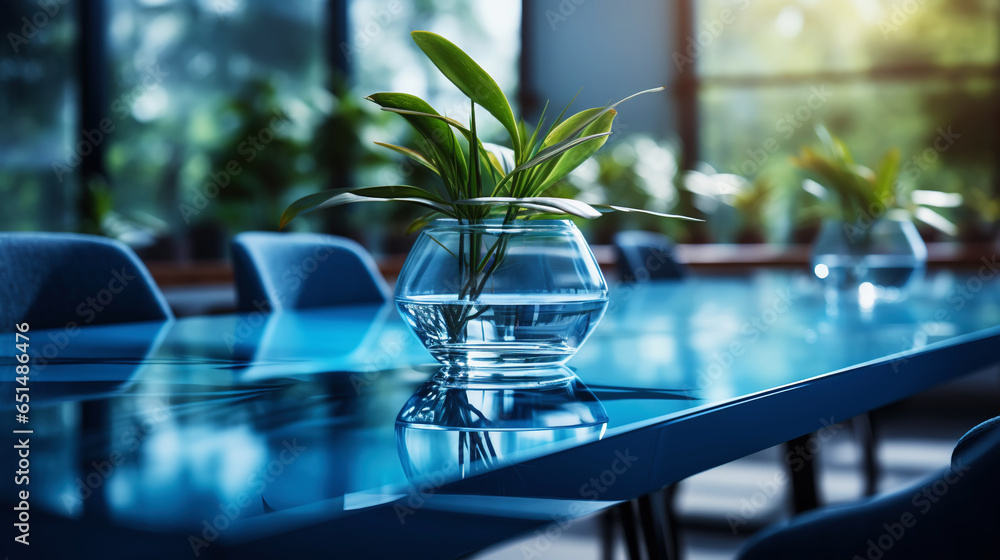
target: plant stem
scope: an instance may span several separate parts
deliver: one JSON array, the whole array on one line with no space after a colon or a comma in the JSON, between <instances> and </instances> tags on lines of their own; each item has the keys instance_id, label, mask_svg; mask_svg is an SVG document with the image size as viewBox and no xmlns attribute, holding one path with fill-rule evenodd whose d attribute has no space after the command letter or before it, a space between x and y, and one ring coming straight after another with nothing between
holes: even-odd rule
<instances>
[{"instance_id":1,"label":"plant stem","mask_svg":"<svg viewBox=\"0 0 1000 560\"><path fill-rule=\"evenodd\" d=\"M466 331L469 322L481 316L492 308L488 304L477 308L475 304L484 291L491 277L503 262L509 241L509 234L500 231L494 244L483 254L483 234L477 231L459 232L458 269L460 287L458 291L458 300L464 303L459 307L445 313L444 317L448 330L450 343L463 343L466 339ZM515 207L509 207L503 221L504 226L509 225L516 215ZM481 225L483 220L470 220L468 225ZM492 261L484 271L483 266L491 257ZM465 236L469 237L468 244Z\"/></svg>"}]
</instances>

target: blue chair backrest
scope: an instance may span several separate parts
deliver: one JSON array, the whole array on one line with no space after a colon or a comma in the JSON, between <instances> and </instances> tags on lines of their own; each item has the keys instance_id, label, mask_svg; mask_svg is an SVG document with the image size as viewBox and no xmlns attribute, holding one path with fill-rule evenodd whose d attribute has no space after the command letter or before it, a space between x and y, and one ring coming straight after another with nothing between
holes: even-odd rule
<instances>
[{"instance_id":1,"label":"blue chair backrest","mask_svg":"<svg viewBox=\"0 0 1000 560\"><path fill-rule=\"evenodd\" d=\"M878 558L1000 558L1000 541L995 534L1000 522L1000 476L1000 418L993 418L973 428L956 445L950 466L895 491L866 501L808 512L785 525L773 526L754 536L738 556L742 560L775 560L807 558L825 559L861 557ZM908 532L915 524L918 528Z\"/></svg>"},{"instance_id":2,"label":"blue chair backrest","mask_svg":"<svg viewBox=\"0 0 1000 560\"><path fill-rule=\"evenodd\" d=\"M390 292L374 261L364 248L352 240L332 235L301 233L247 232L236 236L233 241L233 262L238 304L240 311L296 309L343 305L383 303L390 300Z\"/></svg>"},{"instance_id":3,"label":"blue chair backrest","mask_svg":"<svg viewBox=\"0 0 1000 560\"><path fill-rule=\"evenodd\" d=\"M4 232L0 234L0 332L12 332L15 324L27 322L32 329L53 328L72 328L90 325L171 319L173 315L168 305L145 266L127 246L117 241L97 236L64 233Z\"/></svg>"},{"instance_id":4,"label":"blue chair backrest","mask_svg":"<svg viewBox=\"0 0 1000 560\"><path fill-rule=\"evenodd\" d=\"M619 232L615 234L613 241L617 251L620 271L625 280L632 281L639 281L683 278L688 275L687 267L676 260L674 253L674 245L669 238L661 234L639 230Z\"/></svg>"},{"instance_id":5,"label":"blue chair backrest","mask_svg":"<svg viewBox=\"0 0 1000 560\"><path fill-rule=\"evenodd\" d=\"M952 467L957 466L960 462L973 460L976 455L982 453L989 452L988 447L984 449L978 449L988 445L988 443L981 443L992 439L996 439L1000 432L1000 416L985 421L971 429L960 439L953 451L952 458ZM1000 441L991 452L1000 455Z\"/></svg>"}]
</instances>

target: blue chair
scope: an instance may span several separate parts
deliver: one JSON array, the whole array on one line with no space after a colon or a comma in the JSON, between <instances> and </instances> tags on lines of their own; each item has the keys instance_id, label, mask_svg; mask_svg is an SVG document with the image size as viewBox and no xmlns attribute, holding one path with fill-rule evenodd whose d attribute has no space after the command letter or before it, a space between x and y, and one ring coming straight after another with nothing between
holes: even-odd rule
<instances>
[{"instance_id":1,"label":"blue chair","mask_svg":"<svg viewBox=\"0 0 1000 560\"><path fill-rule=\"evenodd\" d=\"M18 233L0 232L0 332L12 332L16 323L28 322L31 329L80 327L90 325L171 319L173 315L168 305L145 266L128 247L120 242L97 236L59 233Z\"/></svg>"},{"instance_id":2,"label":"blue chair","mask_svg":"<svg viewBox=\"0 0 1000 560\"><path fill-rule=\"evenodd\" d=\"M619 232L614 235L613 242L616 248L620 271L625 281L637 281L675 279L685 278L689 272L686 266L676 260L674 253L674 245L670 239L661 234L637 230Z\"/></svg>"},{"instance_id":3,"label":"blue chair","mask_svg":"<svg viewBox=\"0 0 1000 560\"><path fill-rule=\"evenodd\" d=\"M390 301L390 292L374 261L363 247L351 240L331 235L300 233L246 232L236 236L232 243L234 272L237 294L237 303L239 311L266 311L286 309L298 309L357 304L375 304Z\"/></svg>"},{"instance_id":4,"label":"blue chair","mask_svg":"<svg viewBox=\"0 0 1000 560\"><path fill-rule=\"evenodd\" d=\"M764 530L749 541L740 556L741 560L767 559L772 560L809 558L818 560L859 558L883 560L921 558L947 559L1000 558L1000 458L1000 416L975 427L960 440L953 453L950 466L899 491L853 504L817 510L793 519L790 523Z\"/></svg>"}]
</instances>

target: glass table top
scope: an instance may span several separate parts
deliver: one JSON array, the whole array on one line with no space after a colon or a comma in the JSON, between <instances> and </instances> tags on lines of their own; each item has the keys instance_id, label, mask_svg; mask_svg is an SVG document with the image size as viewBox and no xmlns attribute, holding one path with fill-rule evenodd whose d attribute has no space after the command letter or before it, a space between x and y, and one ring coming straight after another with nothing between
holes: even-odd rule
<instances>
[{"instance_id":1,"label":"glass table top","mask_svg":"<svg viewBox=\"0 0 1000 560\"><path fill-rule=\"evenodd\" d=\"M187 318L164 323L141 323L30 332L32 353L30 422L16 425L12 397L4 404L6 429L32 429L32 507L69 520L94 519L111 526L180 534L197 533L204 522L228 511L234 526L278 512L294 526L312 515L334 518L397 500L422 483L439 488L543 457L553 458L551 478L594 467L561 452L672 422L708 415L877 364L887 369L880 375L850 377L851 384L831 391L831 399L882 392L891 403L913 379L912 393L929 384L922 357L950 347L983 354L980 343L1000 341L1000 285L964 274L939 273L929 277L904 302L863 307L856 302L830 302L806 274L772 272L746 277L711 277L616 287L605 319L567 367L535 372L542 382L460 384L448 380L390 306L343 307L266 315L258 313ZM13 334L3 336L2 360L14 365ZM777 434L752 445L762 448L782 441ZM934 373L933 384L968 368L956 367L955 373ZM4 394L14 394L12 376L5 376ZM5 476L5 495L13 495L13 480ZM696 471L712 461L691 460Z\"/></svg>"}]
</instances>

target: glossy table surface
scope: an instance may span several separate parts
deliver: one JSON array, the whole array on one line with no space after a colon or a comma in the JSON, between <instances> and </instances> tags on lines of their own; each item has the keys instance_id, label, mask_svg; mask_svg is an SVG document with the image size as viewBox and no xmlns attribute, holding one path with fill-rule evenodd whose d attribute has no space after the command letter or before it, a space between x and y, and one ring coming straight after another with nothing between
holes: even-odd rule
<instances>
[{"instance_id":1,"label":"glossy table surface","mask_svg":"<svg viewBox=\"0 0 1000 560\"><path fill-rule=\"evenodd\" d=\"M14 335L3 335L5 430L31 429L31 507L41 521L33 535L54 552L76 539L104 548L100 535L117 535L107 554L146 554L251 557L295 549L304 558L321 550L350 550L350 558L412 551L411 557L460 555L560 518L571 518L657 489L682 478L905 397L1000 360L1000 283L965 273L938 273L922 281L904 302L863 307L851 301L829 302L813 279L803 274L772 272L746 277L702 278L616 287L605 319L564 371L547 371L544 384L466 384L442 382L437 367L391 306L333 308L289 313L225 315L67 330L29 331L32 359L29 423L14 423ZM4 504L17 495L12 477L4 476ZM8 444L5 466L18 462Z\"/></svg>"}]
</instances>

